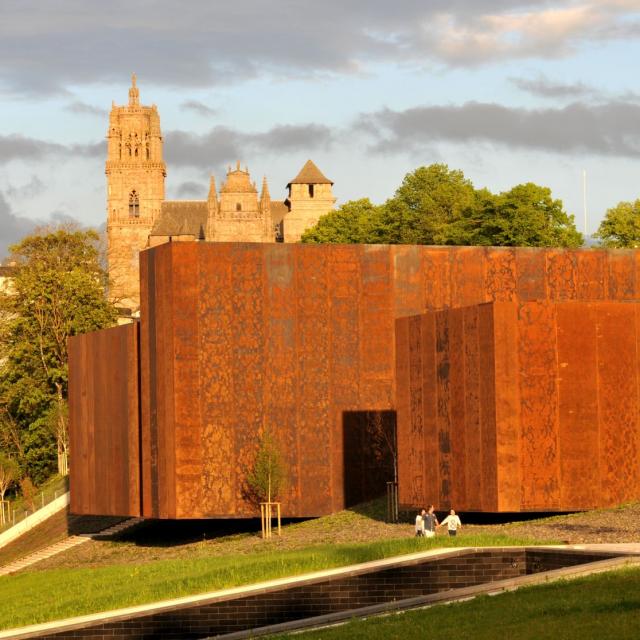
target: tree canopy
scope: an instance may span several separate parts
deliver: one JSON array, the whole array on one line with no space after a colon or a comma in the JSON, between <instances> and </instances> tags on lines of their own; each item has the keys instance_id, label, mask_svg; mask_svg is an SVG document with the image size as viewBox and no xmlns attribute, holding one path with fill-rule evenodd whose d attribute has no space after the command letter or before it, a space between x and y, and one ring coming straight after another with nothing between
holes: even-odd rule
<instances>
[{"instance_id":1,"label":"tree canopy","mask_svg":"<svg viewBox=\"0 0 640 640\"><path fill-rule=\"evenodd\" d=\"M70 336L113 325L117 316L116 309L106 298L107 275L100 264L97 246L98 236L94 231L60 228L30 235L11 248L11 259L15 266L15 274L10 291L0 294L0 343L5 358L0 365L0 436L2 448L18 460L22 472L39 484L55 470L56 455L59 467L65 463L68 445L66 407L68 372L67 340Z\"/></svg>"},{"instance_id":2,"label":"tree canopy","mask_svg":"<svg viewBox=\"0 0 640 640\"><path fill-rule=\"evenodd\" d=\"M640 247L640 198L634 202L620 202L615 207L608 209L594 237L599 238L602 246L609 248L636 248Z\"/></svg>"},{"instance_id":3,"label":"tree canopy","mask_svg":"<svg viewBox=\"0 0 640 640\"><path fill-rule=\"evenodd\" d=\"M510 190L496 195L485 189L476 189L460 170L450 170L445 164L434 164L427 167L421 167L406 176L392 198L378 207L367 200L349 201L336 210L320 218L318 224L303 235L302 242L329 243L366 243L453 245L522 246L539 247L576 247L582 245L583 238L576 228L573 217L565 212L561 201L553 198L550 189L530 183L515 186Z\"/></svg>"}]
</instances>

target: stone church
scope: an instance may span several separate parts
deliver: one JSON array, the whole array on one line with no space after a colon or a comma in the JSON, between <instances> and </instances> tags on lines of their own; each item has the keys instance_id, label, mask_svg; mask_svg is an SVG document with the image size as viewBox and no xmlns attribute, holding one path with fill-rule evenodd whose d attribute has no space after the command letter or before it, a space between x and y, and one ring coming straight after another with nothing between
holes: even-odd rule
<instances>
[{"instance_id":1,"label":"stone church","mask_svg":"<svg viewBox=\"0 0 640 640\"><path fill-rule=\"evenodd\" d=\"M200 201L165 201L166 166L163 157L163 142L157 105L141 106L134 74L127 106L112 105L107 136L107 216L108 260L112 296L120 306L135 312L139 309L139 251L166 242L190 240L226 242L298 242L305 230L315 225L319 218L333 208L335 201L332 191L332 183L310 159L286 186L288 193L284 200L271 200L266 176L259 192L246 167L229 168L218 192L215 177L211 176L208 199Z\"/></svg>"}]
</instances>

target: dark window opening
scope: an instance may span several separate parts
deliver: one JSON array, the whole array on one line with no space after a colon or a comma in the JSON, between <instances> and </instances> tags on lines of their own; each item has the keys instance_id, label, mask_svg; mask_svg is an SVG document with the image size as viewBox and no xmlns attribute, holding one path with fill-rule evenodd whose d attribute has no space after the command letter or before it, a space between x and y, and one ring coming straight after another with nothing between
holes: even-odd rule
<instances>
[{"instance_id":1,"label":"dark window opening","mask_svg":"<svg viewBox=\"0 0 640 640\"><path fill-rule=\"evenodd\" d=\"M312 198L314 197L314 186L313 184L309 184L308 187L309 197Z\"/></svg>"},{"instance_id":2,"label":"dark window opening","mask_svg":"<svg viewBox=\"0 0 640 640\"><path fill-rule=\"evenodd\" d=\"M137 192L133 189L129 195L129 217L139 217L140 213L139 206L139 198Z\"/></svg>"},{"instance_id":3,"label":"dark window opening","mask_svg":"<svg viewBox=\"0 0 640 640\"><path fill-rule=\"evenodd\" d=\"M238 211L238 212L242 210L242 206L240 202L236 203L236 211Z\"/></svg>"},{"instance_id":4,"label":"dark window opening","mask_svg":"<svg viewBox=\"0 0 640 640\"><path fill-rule=\"evenodd\" d=\"M387 489L387 483L396 480L397 466L396 411L353 411L343 413L343 460L344 468L349 470L344 479L344 490L345 506L350 507L384 495Z\"/></svg>"}]
</instances>

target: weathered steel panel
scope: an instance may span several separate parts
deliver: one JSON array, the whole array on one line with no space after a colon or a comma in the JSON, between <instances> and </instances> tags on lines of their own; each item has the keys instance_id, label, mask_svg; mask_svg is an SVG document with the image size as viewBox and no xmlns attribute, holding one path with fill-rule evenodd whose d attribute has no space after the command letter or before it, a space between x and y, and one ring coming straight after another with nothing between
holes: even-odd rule
<instances>
[{"instance_id":1,"label":"weathered steel panel","mask_svg":"<svg viewBox=\"0 0 640 640\"><path fill-rule=\"evenodd\" d=\"M496 427L497 469L499 489L498 507L500 511L518 511L521 507L521 469L520 462L521 456L520 399L518 380L518 342L517 305L508 303L495 303L494 308L496 408Z\"/></svg>"},{"instance_id":2,"label":"weathered steel panel","mask_svg":"<svg viewBox=\"0 0 640 640\"><path fill-rule=\"evenodd\" d=\"M614 250L607 252L608 272L608 292L607 299L612 300L624 300L637 299L640 295L640 291L636 280L637 274L636 259L638 252L633 250Z\"/></svg>"},{"instance_id":3,"label":"weathered steel panel","mask_svg":"<svg viewBox=\"0 0 640 640\"><path fill-rule=\"evenodd\" d=\"M481 411L480 398L480 373L481 369L479 339L479 315L478 306L463 308L464 366L464 392L465 462L464 468L466 491L466 502L470 509L480 511L482 507L482 492L483 488L482 477L483 462L482 455Z\"/></svg>"},{"instance_id":4,"label":"weathered steel panel","mask_svg":"<svg viewBox=\"0 0 640 640\"><path fill-rule=\"evenodd\" d=\"M485 298L488 301L511 301L516 299L517 295L517 274L516 249L508 248L490 248L486 250L485 265L485 280L484 284Z\"/></svg>"},{"instance_id":5,"label":"weathered steel panel","mask_svg":"<svg viewBox=\"0 0 640 640\"><path fill-rule=\"evenodd\" d=\"M410 351L409 346L410 318L402 318L396 321L395 341L396 368L398 383L396 397L397 429L397 443L398 459L404 460L398 471L398 487L399 503L417 505L422 503L425 488L422 472L422 460L416 461L416 454L423 447L426 440L421 430L414 436L413 431L410 386ZM424 416L430 415L425 411Z\"/></svg>"},{"instance_id":6,"label":"weathered steel panel","mask_svg":"<svg viewBox=\"0 0 640 640\"><path fill-rule=\"evenodd\" d=\"M197 278L200 289L199 296L199 366L202 382L198 393L201 421L201 443L203 455L202 482L202 517L224 516L236 512L236 480L237 466L229 463L235 459L235 435L233 423L236 406L233 384L233 325L236 318L233 299L231 245L220 245L213 248L205 243L199 246L199 265Z\"/></svg>"},{"instance_id":7,"label":"weathered steel panel","mask_svg":"<svg viewBox=\"0 0 640 640\"><path fill-rule=\"evenodd\" d=\"M438 501L440 482L439 455L439 442L437 436L437 404L438 400L437 385L436 344L436 331L435 314L425 314L420 319L420 325L422 345L421 352L422 376L422 420L411 425L416 427L413 436L414 441L418 438L417 427L421 425L424 435L424 453L421 461L423 472L424 484L423 505L428 505Z\"/></svg>"},{"instance_id":8,"label":"weathered steel panel","mask_svg":"<svg viewBox=\"0 0 640 640\"><path fill-rule=\"evenodd\" d=\"M597 335L598 360L597 365L599 386L598 395L600 426L600 467L602 487L602 497L605 504L611 505L639 499L635 490L638 476L638 401L637 397L638 381L638 355L636 351L637 340L635 334L635 310L632 305L626 304L603 303L597 307L598 318Z\"/></svg>"},{"instance_id":9,"label":"weathered steel panel","mask_svg":"<svg viewBox=\"0 0 640 640\"><path fill-rule=\"evenodd\" d=\"M598 378L598 343L597 312L594 304L557 304L557 322L549 327L557 336L557 354L553 354L558 364L548 363L550 371L558 376L558 439L560 474L561 504L571 509L593 508L599 504L601 495L599 461Z\"/></svg>"},{"instance_id":10,"label":"weathered steel panel","mask_svg":"<svg viewBox=\"0 0 640 640\"><path fill-rule=\"evenodd\" d=\"M330 512L333 504L331 478L331 441L336 420L343 419L340 410L332 411L329 394L331 365L329 359L331 334L329 320L332 283L329 276L328 251L318 251L313 246L299 246L295 252L298 295L297 299L299 382L298 431L299 435L301 480L301 500L308 515Z\"/></svg>"},{"instance_id":11,"label":"weathered steel panel","mask_svg":"<svg viewBox=\"0 0 640 640\"><path fill-rule=\"evenodd\" d=\"M466 336L464 332L464 308L448 310L449 318L449 340L452 347L449 351L449 373L450 425L449 436L451 456L451 481L450 504L454 507L458 504L467 504L466 466L474 463L466 457L466 410L465 350Z\"/></svg>"},{"instance_id":12,"label":"weathered steel panel","mask_svg":"<svg viewBox=\"0 0 640 640\"><path fill-rule=\"evenodd\" d=\"M522 444L521 455L522 477L522 506L528 510L559 509L560 499L559 485L560 477L558 447L558 401L557 378L556 311L556 305L543 301L518 304L518 320L519 338L518 343Z\"/></svg>"},{"instance_id":13,"label":"weathered steel panel","mask_svg":"<svg viewBox=\"0 0 640 640\"><path fill-rule=\"evenodd\" d=\"M199 359L199 286L194 274L198 273L200 252L191 250L182 243L178 243L172 253L172 285L175 291L179 291L179 304L172 309L174 373L173 387L174 399L174 445L175 483L168 482L167 505L171 517L188 518L190 513L202 511L203 494L201 480L203 469L201 438L202 421L200 414L200 404L197 400L202 378Z\"/></svg>"},{"instance_id":14,"label":"weathered steel panel","mask_svg":"<svg viewBox=\"0 0 640 640\"><path fill-rule=\"evenodd\" d=\"M438 474L439 484L436 499L438 505L451 504L452 494L452 463L451 436L452 406L450 376L451 369L450 352L452 347L450 337L450 315L445 312L436 312L435 317L435 360L437 396L436 401L436 434L438 446Z\"/></svg>"},{"instance_id":15,"label":"weathered steel panel","mask_svg":"<svg viewBox=\"0 0 640 640\"><path fill-rule=\"evenodd\" d=\"M430 247L423 251L423 274L425 294L425 310L433 311L451 306L451 270L452 254L458 250L448 247Z\"/></svg>"},{"instance_id":16,"label":"weathered steel panel","mask_svg":"<svg viewBox=\"0 0 640 640\"><path fill-rule=\"evenodd\" d=\"M478 320L479 324L478 339L480 358L480 386L479 384L482 459L482 508L486 511L498 511L497 449L496 428L496 408L495 399L496 389L495 348L495 338L494 319L492 305L488 304L478 306Z\"/></svg>"},{"instance_id":17,"label":"weathered steel panel","mask_svg":"<svg viewBox=\"0 0 640 640\"><path fill-rule=\"evenodd\" d=\"M286 515L321 515L343 506L346 477L343 426L346 411L368 415L398 408L400 500L437 503L441 509L454 501L482 510L562 508L570 498L581 499L578 485L562 487L561 469L570 474L571 462L559 458L575 444L581 423L567 394L558 399L555 327L550 304L525 305L536 300L580 305L582 299L637 299L638 252L620 252L461 247L265 245L214 243L169 243L141 253L141 436L72 431L73 448L86 450L76 502L95 509L99 499L90 468L107 474L110 461L101 450L106 446L126 458L140 442L144 515L158 517L237 517L256 513L245 497L245 476L255 454L259 432L269 426L285 450L290 480L284 499ZM100 413L112 405L121 414L130 403L131 388L123 386L113 365L80 355L74 357ZM616 431L611 413L606 446L633 455L638 430ZM604 363L598 397L616 398L615 371ZM393 336L397 317L419 315L405 338ZM135 474L121 467L113 482L124 492ZM631 478L611 481L611 495L622 495ZM78 414L96 412L87 401L75 400ZM573 342L562 347L577 357L580 350ZM605 333L607 350L616 342ZM606 325L622 331L619 320Z\"/></svg>"},{"instance_id":18,"label":"weathered steel panel","mask_svg":"<svg viewBox=\"0 0 640 640\"><path fill-rule=\"evenodd\" d=\"M264 397L266 422L281 448L288 473L286 492L281 499L294 514L300 512L300 480L298 436L296 426L298 398L297 389L298 367L296 353L296 300L295 277L292 246L287 245L283 251L276 244L266 250L265 277L265 393Z\"/></svg>"},{"instance_id":19,"label":"weathered steel panel","mask_svg":"<svg viewBox=\"0 0 640 640\"><path fill-rule=\"evenodd\" d=\"M483 302L487 299L485 277L486 250L481 247L456 247L451 253L451 278L450 282L451 300L451 308L466 306Z\"/></svg>"},{"instance_id":20,"label":"weathered steel panel","mask_svg":"<svg viewBox=\"0 0 640 640\"><path fill-rule=\"evenodd\" d=\"M395 393L395 355L393 339L389 339L394 333L394 307L391 262L388 247L377 245L363 247L361 257L361 292L359 330L358 338L360 347L359 360L360 381L359 388L359 406L384 410L393 408Z\"/></svg>"},{"instance_id":21,"label":"weathered steel panel","mask_svg":"<svg viewBox=\"0 0 640 640\"><path fill-rule=\"evenodd\" d=\"M70 478L71 500L71 513L82 514L140 516L140 486L138 380L138 322L106 330L69 338L69 367L70 438L73 446Z\"/></svg>"}]
</instances>

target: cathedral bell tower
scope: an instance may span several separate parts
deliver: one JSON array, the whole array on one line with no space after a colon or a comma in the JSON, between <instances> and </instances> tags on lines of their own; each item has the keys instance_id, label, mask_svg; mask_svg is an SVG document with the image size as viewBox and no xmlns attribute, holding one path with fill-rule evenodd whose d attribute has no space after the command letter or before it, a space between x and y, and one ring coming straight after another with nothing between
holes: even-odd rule
<instances>
[{"instance_id":1,"label":"cathedral bell tower","mask_svg":"<svg viewBox=\"0 0 640 640\"><path fill-rule=\"evenodd\" d=\"M161 204L164 199L164 187L166 168L163 158L163 141L160 128L160 119L156 105L141 107L134 73L127 106L112 105L107 136L107 158L105 171L107 178L107 215L108 263L111 282L110 296L120 306L136 311L139 307L139 252L147 246L149 234L160 213Z\"/></svg>"}]
</instances>

